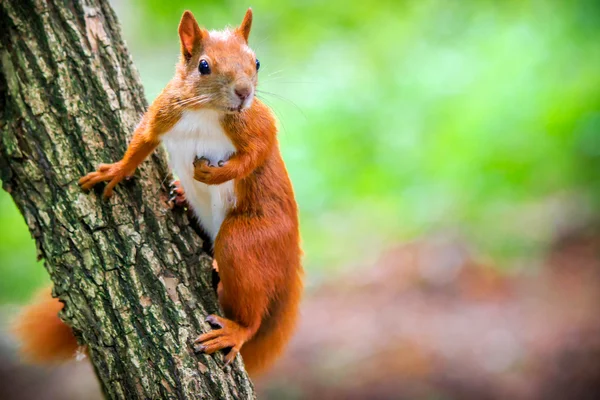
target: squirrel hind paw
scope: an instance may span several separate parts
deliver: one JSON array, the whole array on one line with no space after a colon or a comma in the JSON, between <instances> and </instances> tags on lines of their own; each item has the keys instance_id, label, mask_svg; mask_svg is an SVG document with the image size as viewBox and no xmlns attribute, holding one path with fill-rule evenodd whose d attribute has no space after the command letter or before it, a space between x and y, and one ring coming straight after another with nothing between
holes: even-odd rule
<instances>
[{"instance_id":1,"label":"squirrel hind paw","mask_svg":"<svg viewBox=\"0 0 600 400\"><path fill-rule=\"evenodd\" d=\"M210 355L220 350L229 349L224 359L224 368L232 362L240 351L247 339L248 335L247 329L230 320L214 315L210 315L206 318L206 322L210 323L214 329L199 336L194 342L194 347L197 352L201 352Z\"/></svg>"},{"instance_id":2,"label":"squirrel hind paw","mask_svg":"<svg viewBox=\"0 0 600 400\"><path fill-rule=\"evenodd\" d=\"M183 208L187 207L187 200L183 189L179 180L173 180L170 185L169 199L168 204L171 209L175 207L179 207Z\"/></svg>"}]
</instances>

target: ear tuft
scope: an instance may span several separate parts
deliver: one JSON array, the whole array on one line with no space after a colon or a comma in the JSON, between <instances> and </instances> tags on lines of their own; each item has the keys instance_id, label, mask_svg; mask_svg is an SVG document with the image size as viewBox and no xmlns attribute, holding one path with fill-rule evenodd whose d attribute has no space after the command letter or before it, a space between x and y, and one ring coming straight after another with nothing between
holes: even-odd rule
<instances>
[{"instance_id":1,"label":"ear tuft","mask_svg":"<svg viewBox=\"0 0 600 400\"><path fill-rule=\"evenodd\" d=\"M248 9L241 24L237 30L242 36L245 40L247 42L249 41L248 40L252 24L253 15L252 10L253 9L249 8Z\"/></svg>"},{"instance_id":2,"label":"ear tuft","mask_svg":"<svg viewBox=\"0 0 600 400\"><path fill-rule=\"evenodd\" d=\"M187 60L191 58L194 50L200 47L202 38L202 33L196 20L192 13L187 9L183 14L179 26L179 33L181 44L181 49L183 57Z\"/></svg>"}]
</instances>

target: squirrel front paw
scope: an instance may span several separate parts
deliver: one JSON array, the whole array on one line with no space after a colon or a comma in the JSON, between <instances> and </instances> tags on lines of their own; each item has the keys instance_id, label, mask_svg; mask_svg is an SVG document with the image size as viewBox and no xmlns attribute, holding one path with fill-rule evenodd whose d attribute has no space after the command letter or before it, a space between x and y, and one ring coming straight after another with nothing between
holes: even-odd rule
<instances>
[{"instance_id":1,"label":"squirrel front paw","mask_svg":"<svg viewBox=\"0 0 600 400\"><path fill-rule=\"evenodd\" d=\"M193 164L194 166L194 179L203 183L211 185L212 184L218 184L222 183L221 170L220 168L226 166L226 160L219 160L216 166L211 164L211 162L208 158L204 157L196 157Z\"/></svg>"},{"instance_id":2,"label":"squirrel front paw","mask_svg":"<svg viewBox=\"0 0 600 400\"><path fill-rule=\"evenodd\" d=\"M81 178L78 183L84 190L89 190L98 183L105 181L109 182L106 186L103 193L104 198L108 198L112 195L114 187L125 178L130 177L133 173L133 171L127 168L123 162L117 162L112 164L101 164L95 172L92 172Z\"/></svg>"}]
</instances>

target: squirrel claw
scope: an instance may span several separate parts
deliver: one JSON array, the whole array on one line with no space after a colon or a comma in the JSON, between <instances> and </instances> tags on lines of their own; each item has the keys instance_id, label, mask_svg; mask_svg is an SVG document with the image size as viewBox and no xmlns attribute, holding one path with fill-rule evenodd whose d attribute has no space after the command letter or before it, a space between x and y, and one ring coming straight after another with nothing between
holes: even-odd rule
<instances>
[{"instance_id":1,"label":"squirrel claw","mask_svg":"<svg viewBox=\"0 0 600 400\"><path fill-rule=\"evenodd\" d=\"M231 348L231 349L225 358L225 362L223 366L223 370L224 369L231 364L239 352L240 351L235 348Z\"/></svg>"},{"instance_id":2,"label":"squirrel claw","mask_svg":"<svg viewBox=\"0 0 600 400\"><path fill-rule=\"evenodd\" d=\"M195 352L197 352L201 353L205 351L206 347L207 346L201 345L195 345L194 348Z\"/></svg>"},{"instance_id":3,"label":"squirrel claw","mask_svg":"<svg viewBox=\"0 0 600 400\"><path fill-rule=\"evenodd\" d=\"M209 323L210 325L214 327L223 328L223 324L219 321L217 316L213 315L209 315L205 320L205 322Z\"/></svg>"},{"instance_id":4,"label":"squirrel claw","mask_svg":"<svg viewBox=\"0 0 600 400\"><path fill-rule=\"evenodd\" d=\"M184 190L182 188L179 180L175 180L170 183L171 189L169 193L170 198L168 202L169 208L180 207L187 207L187 201Z\"/></svg>"}]
</instances>

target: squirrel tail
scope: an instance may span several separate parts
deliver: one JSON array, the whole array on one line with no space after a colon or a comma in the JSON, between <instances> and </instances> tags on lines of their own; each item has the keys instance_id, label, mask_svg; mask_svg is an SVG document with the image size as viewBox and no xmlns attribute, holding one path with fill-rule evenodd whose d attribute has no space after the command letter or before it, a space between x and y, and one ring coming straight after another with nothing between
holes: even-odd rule
<instances>
[{"instance_id":1,"label":"squirrel tail","mask_svg":"<svg viewBox=\"0 0 600 400\"><path fill-rule=\"evenodd\" d=\"M51 296L51 287L42 291L34 303L26 307L17 318L13 326L13 331L20 344L20 350L24 359L35 364L47 364L65 362L74 359L79 346L71 328L59 318L58 313L63 307L63 303ZM241 350L246 369L251 376L257 376L273 363L293 334L298 315L299 301L301 294L301 283L297 282L296 289L289 292L287 304L282 306L265 321L258 334L244 345Z\"/></svg>"},{"instance_id":2,"label":"squirrel tail","mask_svg":"<svg viewBox=\"0 0 600 400\"><path fill-rule=\"evenodd\" d=\"M293 335L298 318L299 312L299 306L302 290L302 283L299 277L290 291L288 291L286 301L282 302L278 308L264 322L256 336L243 345L240 352L242 356L246 370L253 379L259 375L272 365Z\"/></svg>"},{"instance_id":3,"label":"squirrel tail","mask_svg":"<svg viewBox=\"0 0 600 400\"><path fill-rule=\"evenodd\" d=\"M59 318L58 314L64 305L57 299L53 298L51 294L51 288L46 288L41 292L34 303L26 307L17 318L13 326L13 331L21 346L21 353L24 359L32 363L43 364L63 362L74 359L78 348L78 344L71 328Z\"/></svg>"}]
</instances>

